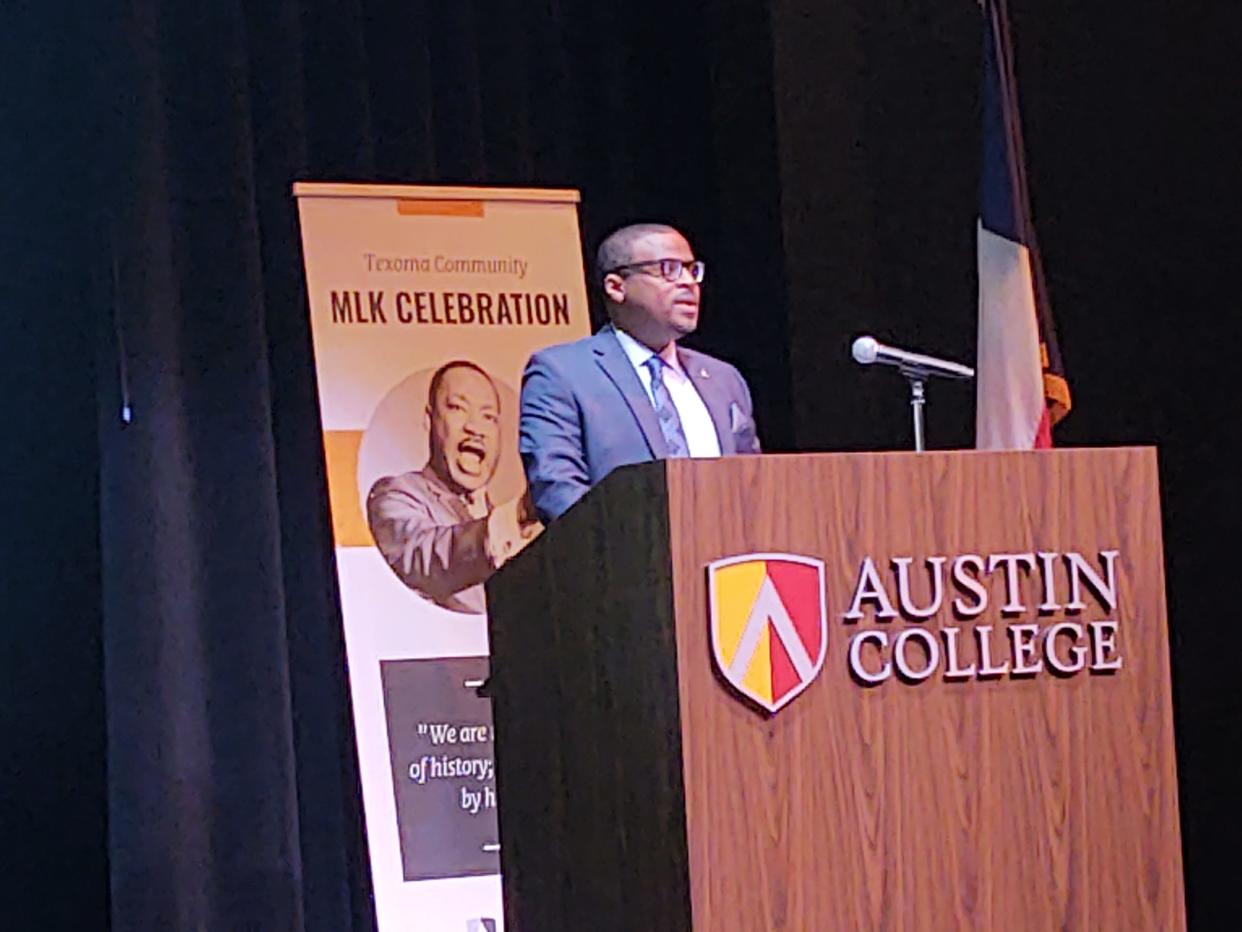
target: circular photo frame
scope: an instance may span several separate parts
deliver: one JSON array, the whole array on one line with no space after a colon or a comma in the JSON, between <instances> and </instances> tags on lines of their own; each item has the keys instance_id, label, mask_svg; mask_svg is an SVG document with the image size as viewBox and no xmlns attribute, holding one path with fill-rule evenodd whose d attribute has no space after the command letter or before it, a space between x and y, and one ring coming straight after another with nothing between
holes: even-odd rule
<instances>
[{"instance_id":1,"label":"circular photo frame","mask_svg":"<svg viewBox=\"0 0 1242 932\"><path fill-rule=\"evenodd\" d=\"M424 468L428 463L430 422L428 412L428 392L433 374L452 360L413 372L392 388L378 403L365 430L359 447L357 477L359 499L365 515L368 495L373 485L381 478ZM489 499L494 503L506 501L521 494L526 482L517 448L518 394L508 383L487 372L497 391L500 403L500 449L495 475L487 487ZM461 359L471 365L479 365L470 360Z\"/></svg>"}]
</instances>

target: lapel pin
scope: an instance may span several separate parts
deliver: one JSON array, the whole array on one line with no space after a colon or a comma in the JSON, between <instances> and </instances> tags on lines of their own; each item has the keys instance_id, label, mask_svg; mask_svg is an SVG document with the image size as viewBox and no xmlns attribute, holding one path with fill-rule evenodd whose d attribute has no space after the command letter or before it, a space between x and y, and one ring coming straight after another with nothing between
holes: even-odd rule
<instances>
[{"instance_id":1,"label":"lapel pin","mask_svg":"<svg viewBox=\"0 0 1242 932\"><path fill-rule=\"evenodd\" d=\"M706 369L701 368L699 373L702 378L706 379L710 377Z\"/></svg>"}]
</instances>

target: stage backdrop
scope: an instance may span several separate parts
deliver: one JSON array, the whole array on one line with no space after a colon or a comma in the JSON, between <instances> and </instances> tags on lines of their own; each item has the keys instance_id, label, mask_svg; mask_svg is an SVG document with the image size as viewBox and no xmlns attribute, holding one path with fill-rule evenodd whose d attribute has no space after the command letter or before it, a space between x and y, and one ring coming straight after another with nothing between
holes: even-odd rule
<instances>
[{"instance_id":1,"label":"stage backdrop","mask_svg":"<svg viewBox=\"0 0 1242 932\"><path fill-rule=\"evenodd\" d=\"M541 530L522 506L525 482L517 449L517 402L523 365L534 350L590 332L575 191L408 187L298 183L293 189L299 205L334 535L367 830L379 930L499 929L502 915L490 705L474 691L487 675L487 631L482 581Z\"/></svg>"}]
</instances>

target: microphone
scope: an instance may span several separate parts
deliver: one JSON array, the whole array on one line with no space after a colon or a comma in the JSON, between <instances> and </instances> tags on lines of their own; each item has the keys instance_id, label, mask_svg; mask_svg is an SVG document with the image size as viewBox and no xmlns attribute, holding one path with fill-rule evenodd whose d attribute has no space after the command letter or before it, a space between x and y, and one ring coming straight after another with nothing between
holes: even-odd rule
<instances>
[{"instance_id":1,"label":"microphone","mask_svg":"<svg viewBox=\"0 0 1242 932\"><path fill-rule=\"evenodd\" d=\"M895 366L907 377L922 379L932 375L952 379L974 379L975 369L953 362L881 344L871 336L861 336L852 343L852 356L858 363L866 365L877 363Z\"/></svg>"}]
</instances>

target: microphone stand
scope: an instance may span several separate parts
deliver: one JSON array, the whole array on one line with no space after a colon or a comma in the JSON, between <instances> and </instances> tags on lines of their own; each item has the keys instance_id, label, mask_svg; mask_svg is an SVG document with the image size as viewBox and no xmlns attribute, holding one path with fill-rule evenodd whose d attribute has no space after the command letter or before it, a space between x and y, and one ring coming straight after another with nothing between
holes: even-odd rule
<instances>
[{"instance_id":1,"label":"microphone stand","mask_svg":"<svg viewBox=\"0 0 1242 932\"><path fill-rule=\"evenodd\" d=\"M899 371L906 378L910 388L911 396L910 404L912 411L915 452L925 452L924 419L925 395L925 382L927 375L926 371L913 367L902 366Z\"/></svg>"}]
</instances>

